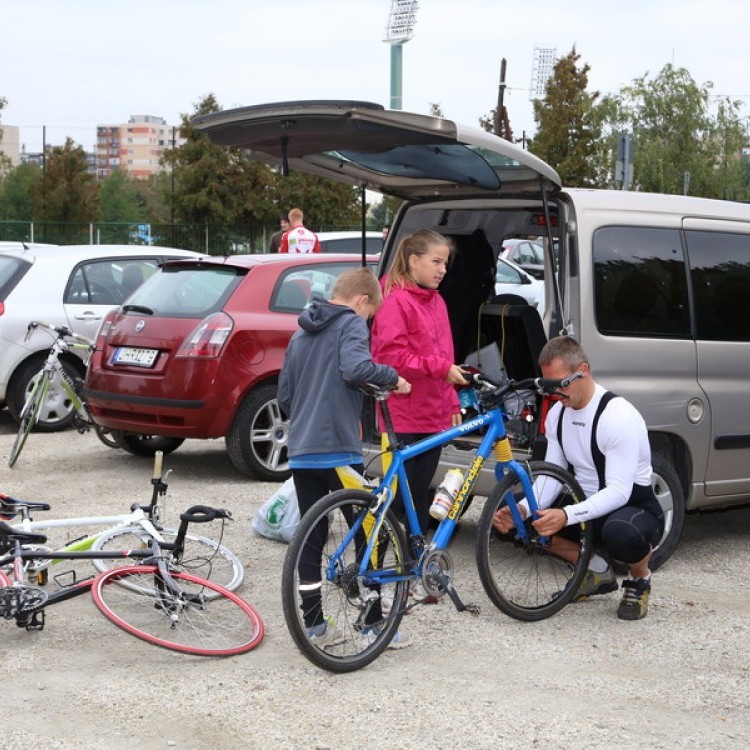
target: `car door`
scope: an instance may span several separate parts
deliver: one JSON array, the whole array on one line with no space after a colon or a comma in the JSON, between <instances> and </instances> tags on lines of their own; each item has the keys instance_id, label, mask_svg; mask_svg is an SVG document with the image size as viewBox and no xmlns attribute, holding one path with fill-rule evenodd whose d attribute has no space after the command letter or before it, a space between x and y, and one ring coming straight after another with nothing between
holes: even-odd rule
<instances>
[{"instance_id":1,"label":"car door","mask_svg":"<svg viewBox=\"0 0 750 750\"><path fill-rule=\"evenodd\" d=\"M94 339L103 318L111 309L121 304L157 267L157 258L132 257L119 257L90 260L81 262L73 269L66 287L63 300L68 323L75 333Z\"/></svg>"}]
</instances>

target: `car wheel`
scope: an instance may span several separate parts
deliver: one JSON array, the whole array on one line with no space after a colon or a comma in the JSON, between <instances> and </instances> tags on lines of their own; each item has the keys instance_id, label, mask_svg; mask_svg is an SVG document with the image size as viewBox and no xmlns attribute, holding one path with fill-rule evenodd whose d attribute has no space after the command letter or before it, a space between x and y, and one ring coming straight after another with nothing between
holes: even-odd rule
<instances>
[{"instance_id":1,"label":"car wheel","mask_svg":"<svg viewBox=\"0 0 750 750\"><path fill-rule=\"evenodd\" d=\"M288 422L281 412L277 399L277 384L265 384L251 391L241 404L226 440L229 457L235 468L245 476L266 481L282 481L290 476L287 453L288 435Z\"/></svg>"},{"instance_id":2,"label":"car wheel","mask_svg":"<svg viewBox=\"0 0 750 750\"><path fill-rule=\"evenodd\" d=\"M171 453L181 446L185 439L160 436L126 432L116 430L112 430L111 436L117 445L133 455L142 456L153 457L157 451L162 451L165 455Z\"/></svg>"},{"instance_id":3,"label":"car wheel","mask_svg":"<svg viewBox=\"0 0 750 750\"><path fill-rule=\"evenodd\" d=\"M33 430L39 432L54 432L64 430L72 423L74 415L74 409L70 400L60 384L59 374L54 376L47 397L40 410L38 420ZM12 378L7 391L7 405L13 419L18 422L33 378L42 368L45 362L41 357L27 361L19 368ZM61 361L64 368L73 380L82 377L82 373L71 362Z\"/></svg>"},{"instance_id":4,"label":"car wheel","mask_svg":"<svg viewBox=\"0 0 750 750\"><path fill-rule=\"evenodd\" d=\"M685 517L685 505L683 489L678 476L671 464L661 456L654 454L652 458L652 485L657 498L664 511L665 519L665 529L661 540L654 553L650 563L651 570L655 570L663 564L671 555L678 545L683 529Z\"/></svg>"}]
</instances>

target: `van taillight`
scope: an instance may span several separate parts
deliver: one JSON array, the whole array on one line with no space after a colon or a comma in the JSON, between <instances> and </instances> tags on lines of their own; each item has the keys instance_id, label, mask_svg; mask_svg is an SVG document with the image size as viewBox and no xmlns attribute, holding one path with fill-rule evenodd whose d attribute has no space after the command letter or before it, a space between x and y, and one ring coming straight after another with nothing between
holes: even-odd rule
<instances>
[{"instance_id":1,"label":"van taillight","mask_svg":"<svg viewBox=\"0 0 750 750\"><path fill-rule=\"evenodd\" d=\"M214 313L203 320L186 338L181 345L175 356L180 357L198 357L209 358L218 357L233 328L233 320L224 313Z\"/></svg>"}]
</instances>

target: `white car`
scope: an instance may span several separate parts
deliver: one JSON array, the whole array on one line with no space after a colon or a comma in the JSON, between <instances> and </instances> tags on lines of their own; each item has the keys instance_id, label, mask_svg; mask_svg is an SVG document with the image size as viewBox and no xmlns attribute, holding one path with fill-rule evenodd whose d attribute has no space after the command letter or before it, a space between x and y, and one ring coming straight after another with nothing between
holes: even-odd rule
<instances>
[{"instance_id":1,"label":"white car","mask_svg":"<svg viewBox=\"0 0 750 750\"><path fill-rule=\"evenodd\" d=\"M544 250L543 246L536 242L525 239L515 239L504 239L502 246L501 257L505 259L513 262L537 279L544 279Z\"/></svg>"},{"instance_id":2,"label":"white car","mask_svg":"<svg viewBox=\"0 0 750 750\"><path fill-rule=\"evenodd\" d=\"M0 243L0 407L7 406L14 419L18 419L31 379L41 367L52 342L50 335L43 330L36 330L28 341L24 341L29 321L40 320L56 325L66 325L74 332L93 340L106 313L123 302L165 260L187 257L201 257L198 253L175 248L116 245L80 245L60 246L18 242ZM40 415L37 430L50 432L65 428L72 420L72 408L61 399L51 399ZM73 376L83 377L85 370L83 359L68 353L64 363Z\"/></svg>"},{"instance_id":3,"label":"white car","mask_svg":"<svg viewBox=\"0 0 750 750\"><path fill-rule=\"evenodd\" d=\"M361 252L362 242L362 233L359 231L337 231L333 232L322 232L316 233L321 243L321 249L323 253L354 253ZM371 255L379 253L382 249L383 243L382 232L367 231L365 235L366 250L367 254Z\"/></svg>"},{"instance_id":4,"label":"white car","mask_svg":"<svg viewBox=\"0 0 750 750\"><path fill-rule=\"evenodd\" d=\"M545 306L545 289L544 282L535 278L513 262L500 257L497 262L495 282L495 295L502 295L512 294L520 296L539 311L541 316L544 312Z\"/></svg>"}]
</instances>

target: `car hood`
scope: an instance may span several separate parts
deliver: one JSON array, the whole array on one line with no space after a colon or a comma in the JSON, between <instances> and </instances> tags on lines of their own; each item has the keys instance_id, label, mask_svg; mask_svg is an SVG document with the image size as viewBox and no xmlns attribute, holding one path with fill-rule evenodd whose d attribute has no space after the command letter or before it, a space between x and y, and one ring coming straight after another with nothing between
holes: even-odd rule
<instances>
[{"instance_id":1,"label":"car hood","mask_svg":"<svg viewBox=\"0 0 750 750\"><path fill-rule=\"evenodd\" d=\"M548 189L561 187L561 181L555 170L538 158L514 144L480 129L462 126L450 120L396 110L386 110L379 104L351 101L298 101L266 104L216 112L194 118L191 123L217 145L245 147L249 158L281 165L282 171L293 170L314 174L408 200L454 197L518 196L538 195L542 184Z\"/></svg>"}]
</instances>

